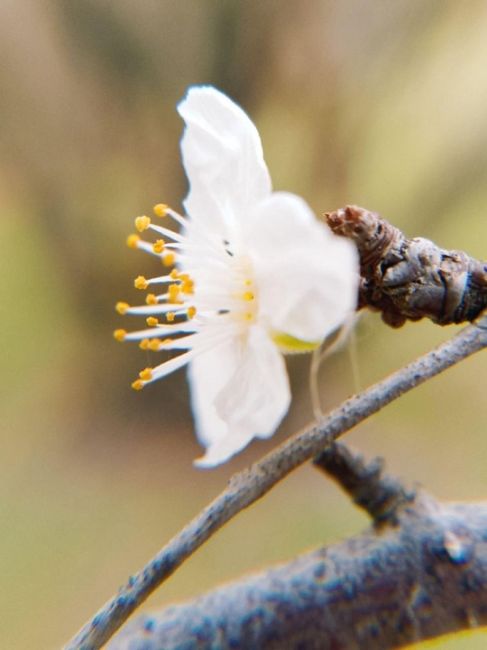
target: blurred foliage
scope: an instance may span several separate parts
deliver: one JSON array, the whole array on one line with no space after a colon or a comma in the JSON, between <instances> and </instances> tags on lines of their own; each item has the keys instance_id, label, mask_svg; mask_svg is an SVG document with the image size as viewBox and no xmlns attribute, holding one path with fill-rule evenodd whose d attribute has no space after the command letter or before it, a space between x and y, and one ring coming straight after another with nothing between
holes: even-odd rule
<instances>
[{"instance_id":1,"label":"blurred foliage","mask_svg":"<svg viewBox=\"0 0 487 650\"><path fill-rule=\"evenodd\" d=\"M112 307L116 299L132 298L131 277L150 273L149 262L123 246L134 216L160 200L178 207L187 189L177 150L182 127L174 108L190 83L213 83L242 104L258 124L275 186L302 194L318 213L353 202L379 211L410 234L426 236L485 258L487 187L487 78L485 74L487 6L483 0L469 0L468 9L454 0L339 1L245 0L6 0L0 4L0 208L3 216L0 249L2 326L0 330L1 487L2 645L18 649L59 647L104 601L226 483L226 479L310 419L306 356L289 359L295 398L289 418L270 443L256 442L236 460L212 472L195 471L190 463L197 455L183 373L136 395L129 388L131 377L148 362L141 351L112 343L111 330L121 325ZM367 454L384 454L390 468L410 482L420 482L442 498L480 498L486 494L485 363L480 355L406 396L348 437ZM218 534L149 601L148 607L193 595L221 581L359 531L366 521L322 476L305 466ZM357 352L362 386L380 377L454 333L423 322L390 332L375 316L366 316L357 330ZM332 406L355 389L346 350L325 364L321 376L325 406ZM437 642L437 648L484 648L485 636L471 635Z\"/></svg>"}]
</instances>

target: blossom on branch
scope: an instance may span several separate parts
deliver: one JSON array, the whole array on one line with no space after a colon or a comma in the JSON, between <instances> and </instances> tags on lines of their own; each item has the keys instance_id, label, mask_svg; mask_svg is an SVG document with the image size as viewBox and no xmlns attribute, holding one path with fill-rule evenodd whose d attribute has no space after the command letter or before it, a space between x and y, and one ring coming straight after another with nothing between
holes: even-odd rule
<instances>
[{"instance_id":1,"label":"blossom on branch","mask_svg":"<svg viewBox=\"0 0 487 650\"><path fill-rule=\"evenodd\" d=\"M145 306L132 307L125 303L117 304L118 313L144 315L149 329L129 333L118 329L114 334L117 340L139 341L141 349L181 352L153 368L145 368L133 384L136 390L187 365L198 438L207 451L195 464L209 467L224 462L247 445L254 437L267 438L273 434L289 408L290 391L283 353L311 351L346 321L356 307L359 275L356 249L350 242L333 234L325 224L318 222L305 202L294 194L273 191L258 132L244 111L214 87L194 86L177 107L186 125L181 144L182 157L189 183L189 192L184 202L185 217L163 204L155 205L155 216L172 220L180 226L179 232L152 222L148 216L137 217L135 224L138 232L151 231L157 237L150 243L136 234L128 236L128 245L158 256L164 266L173 268L157 278L136 277L135 287L146 290L162 284L164 293L147 293Z\"/></svg>"}]
</instances>

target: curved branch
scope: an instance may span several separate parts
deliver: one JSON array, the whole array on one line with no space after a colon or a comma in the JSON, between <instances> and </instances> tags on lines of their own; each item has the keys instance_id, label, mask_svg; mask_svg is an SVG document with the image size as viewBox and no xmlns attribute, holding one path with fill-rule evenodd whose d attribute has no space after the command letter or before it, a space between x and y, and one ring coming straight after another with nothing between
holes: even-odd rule
<instances>
[{"instance_id":1,"label":"curved branch","mask_svg":"<svg viewBox=\"0 0 487 650\"><path fill-rule=\"evenodd\" d=\"M204 650L249 649L281 649L304 648L326 650L358 650L362 648L392 649L425 639L487 623L487 504L441 504L423 494L400 513L397 528L388 527L385 532L368 531L359 537L302 556L292 562L211 592L191 602L139 617L108 645L110 650L178 650L183 648Z\"/></svg>"},{"instance_id":2,"label":"curved branch","mask_svg":"<svg viewBox=\"0 0 487 650\"><path fill-rule=\"evenodd\" d=\"M220 528L239 512L263 496L277 483L295 468L314 457L344 433L403 394L465 358L487 346L487 316L476 325L468 326L449 341L359 394L346 401L317 424L313 425L303 432L292 437L249 469L237 474L231 479L227 488L177 535L137 574L129 579L116 595L94 616L66 646L66 650L95 650L101 647L127 619L132 612L199 547Z\"/></svg>"}]
</instances>

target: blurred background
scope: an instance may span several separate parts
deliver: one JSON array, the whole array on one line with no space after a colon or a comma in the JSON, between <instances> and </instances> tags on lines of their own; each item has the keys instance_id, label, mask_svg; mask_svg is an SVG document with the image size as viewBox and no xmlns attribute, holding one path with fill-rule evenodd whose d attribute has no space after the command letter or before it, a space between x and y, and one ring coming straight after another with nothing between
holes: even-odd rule
<instances>
[{"instance_id":1,"label":"blurred background","mask_svg":"<svg viewBox=\"0 0 487 650\"><path fill-rule=\"evenodd\" d=\"M482 0L459 3L454 0L304 0L3 0L0 4L0 207L1 211L0 266L4 280L0 286L0 524L0 644L18 650L59 648L108 598L223 487L231 474L249 464L312 419L307 381L309 356L288 358L295 398L290 415L270 443L255 442L232 462L212 471L195 470L191 463L201 452L193 434L184 371L137 394L129 386L140 369L155 362L138 348L116 344L111 330L127 325L112 309L116 300L136 300L133 277L153 274L153 260L124 246L134 218L161 200L178 209L187 190L178 150L182 124L174 108L190 83L213 83L241 104L259 127L275 187L303 195L318 214L354 202L379 212L407 232L486 258L487 154L487 4ZM486 364L479 354L392 405L346 438L366 454L385 456L389 470L445 499L478 499L486 496ZM301 468L212 539L147 602L149 608L193 596L221 582L361 531L367 521L332 484L309 466ZM356 331L356 356L362 388L456 333L456 327L440 328L424 322L389 331L376 315L365 315ZM324 408L330 408L356 390L349 349L326 361L320 376ZM438 642L441 648L485 648L485 637L478 634Z\"/></svg>"}]
</instances>

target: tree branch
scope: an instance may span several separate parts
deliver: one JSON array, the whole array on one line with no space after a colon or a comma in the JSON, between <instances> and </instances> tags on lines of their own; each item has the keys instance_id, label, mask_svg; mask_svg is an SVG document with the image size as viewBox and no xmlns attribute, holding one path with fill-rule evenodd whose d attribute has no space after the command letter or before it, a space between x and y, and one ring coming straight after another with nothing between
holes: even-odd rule
<instances>
[{"instance_id":1,"label":"tree branch","mask_svg":"<svg viewBox=\"0 0 487 650\"><path fill-rule=\"evenodd\" d=\"M398 397L465 358L487 346L487 316L476 325L468 326L449 341L359 394L349 399L318 423L311 426L303 432L292 437L249 469L237 474L231 479L227 488L177 535L137 574L129 579L119 591L80 631L66 646L66 650L95 650L101 647L126 620L133 611L198 548L214 533L239 512L263 496L277 483L295 468L318 454L341 435Z\"/></svg>"},{"instance_id":2,"label":"tree branch","mask_svg":"<svg viewBox=\"0 0 487 650\"><path fill-rule=\"evenodd\" d=\"M361 282L359 300L359 307L368 307L382 312L383 321L394 327L400 327L407 320L417 321L425 316L440 325L474 321L487 306L487 264L477 260L460 251L451 251L440 248L430 240L420 237L409 239L398 229L375 213L357 206L347 206L343 209L324 214L329 226L336 234L350 238L356 243L359 251L361 267Z\"/></svg>"},{"instance_id":3,"label":"tree branch","mask_svg":"<svg viewBox=\"0 0 487 650\"><path fill-rule=\"evenodd\" d=\"M416 492L407 490L397 479L383 473L383 459L377 457L367 464L362 456L340 443L333 443L316 457L313 462L315 466L323 471L337 482L352 499L355 504L365 510L371 517L376 527L397 524L400 511L414 500Z\"/></svg>"},{"instance_id":4,"label":"tree branch","mask_svg":"<svg viewBox=\"0 0 487 650\"><path fill-rule=\"evenodd\" d=\"M304 555L289 563L211 592L191 602L139 617L109 644L109 650L173 650L280 649L359 650L365 648L385 650L402 647L407 644L487 623L487 503L443 505L422 493L398 513L398 526L371 530L354 539Z\"/></svg>"}]
</instances>

